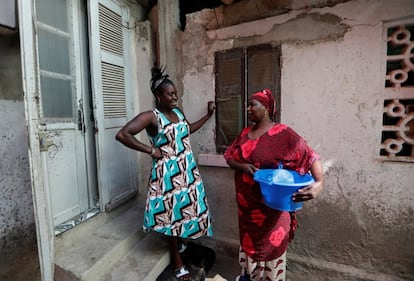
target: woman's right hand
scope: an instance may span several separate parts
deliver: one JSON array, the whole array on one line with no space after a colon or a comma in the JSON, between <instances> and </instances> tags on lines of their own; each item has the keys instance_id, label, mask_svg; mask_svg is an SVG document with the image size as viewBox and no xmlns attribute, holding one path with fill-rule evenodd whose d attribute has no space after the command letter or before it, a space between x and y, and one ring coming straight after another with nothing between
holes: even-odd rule
<instances>
[{"instance_id":1,"label":"woman's right hand","mask_svg":"<svg viewBox=\"0 0 414 281\"><path fill-rule=\"evenodd\" d=\"M258 170L253 164L247 163L243 163L238 161L234 159L228 159L227 162L230 167L236 170L242 171L243 172L251 176Z\"/></svg>"},{"instance_id":2,"label":"woman's right hand","mask_svg":"<svg viewBox=\"0 0 414 281\"><path fill-rule=\"evenodd\" d=\"M253 174L259 169L257 168L252 164L246 163L242 163L244 164L240 164L242 165L241 170L245 173L251 176L255 175Z\"/></svg>"},{"instance_id":3,"label":"woman's right hand","mask_svg":"<svg viewBox=\"0 0 414 281\"><path fill-rule=\"evenodd\" d=\"M157 159L162 157L162 152L160 148L152 148L154 149L154 153L149 155L152 156L150 157Z\"/></svg>"}]
</instances>

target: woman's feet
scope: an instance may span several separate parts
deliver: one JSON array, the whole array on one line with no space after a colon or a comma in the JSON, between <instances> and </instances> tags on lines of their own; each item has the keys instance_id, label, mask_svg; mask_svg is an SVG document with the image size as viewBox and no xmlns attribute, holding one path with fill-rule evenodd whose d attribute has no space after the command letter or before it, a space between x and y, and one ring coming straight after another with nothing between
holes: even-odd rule
<instances>
[{"instance_id":1,"label":"woman's feet","mask_svg":"<svg viewBox=\"0 0 414 281\"><path fill-rule=\"evenodd\" d=\"M168 242L169 240L170 253L171 265L173 269L174 274L177 280L182 281L191 281L192 279L190 273L185 267L182 260L181 256L179 252L179 247L180 239L177 237L169 236Z\"/></svg>"},{"instance_id":2,"label":"woman's feet","mask_svg":"<svg viewBox=\"0 0 414 281\"><path fill-rule=\"evenodd\" d=\"M191 281L192 279L189 271L186 269L184 265L178 268L179 269L174 270L174 274L177 280L182 281Z\"/></svg>"},{"instance_id":3,"label":"woman's feet","mask_svg":"<svg viewBox=\"0 0 414 281\"><path fill-rule=\"evenodd\" d=\"M181 254L187 249L187 245L185 244L183 240L180 239L178 242L178 250L179 254Z\"/></svg>"},{"instance_id":4,"label":"woman's feet","mask_svg":"<svg viewBox=\"0 0 414 281\"><path fill-rule=\"evenodd\" d=\"M250 276L246 274L242 274L244 275L240 275L236 277L236 281L251 281Z\"/></svg>"}]
</instances>

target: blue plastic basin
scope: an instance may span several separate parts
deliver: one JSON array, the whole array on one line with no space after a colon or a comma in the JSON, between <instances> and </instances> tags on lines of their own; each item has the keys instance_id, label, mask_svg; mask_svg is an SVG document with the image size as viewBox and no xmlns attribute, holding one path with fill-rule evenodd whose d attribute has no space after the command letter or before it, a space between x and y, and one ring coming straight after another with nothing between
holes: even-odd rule
<instances>
[{"instance_id":1,"label":"blue plastic basin","mask_svg":"<svg viewBox=\"0 0 414 281\"><path fill-rule=\"evenodd\" d=\"M267 206L273 209L284 211L295 211L301 209L303 205L303 202L295 202L292 200L292 196L297 190L301 188L309 185L314 182L313 177L309 174L301 175L295 171L289 170L284 169L293 175L293 182L289 183L285 182L274 182L273 176L275 169L262 169L255 172L254 176L254 180L259 183L264 202Z\"/></svg>"}]
</instances>

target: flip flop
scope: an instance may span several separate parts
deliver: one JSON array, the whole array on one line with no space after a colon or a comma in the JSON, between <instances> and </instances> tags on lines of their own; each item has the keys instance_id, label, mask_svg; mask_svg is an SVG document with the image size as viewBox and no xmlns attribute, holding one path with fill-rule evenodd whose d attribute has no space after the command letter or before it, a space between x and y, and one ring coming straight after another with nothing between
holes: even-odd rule
<instances>
[{"instance_id":1,"label":"flip flop","mask_svg":"<svg viewBox=\"0 0 414 281\"><path fill-rule=\"evenodd\" d=\"M190 272L184 267L186 266L183 266L179 268L175 270L174 269L174 274L177 279L181 281L192 280L191 277ZM187 276L189 277L189 279L183 278Z\"/></svg>"},{"instance_id":2,"label":"flip flop","mask_svg":"<svg viewBox=\"0 0 414 281\"><path fill-rule=\"evenodd\" d=\"M245 275L241 275L237 276L235 280L238 281L251 281L250 276L246 274Z\"/></svg>"},{"instance_id":3,"label":"flip flop","mask_svg":"<svg viewBox=\"0 0 414 281\"><path fill-rule=\"evenodd\" d=\"M181 241L179 244L178 248L178 252L181 254L182 253L187 249L187 245L183 242Z\"/></svg>"}]
</instances>

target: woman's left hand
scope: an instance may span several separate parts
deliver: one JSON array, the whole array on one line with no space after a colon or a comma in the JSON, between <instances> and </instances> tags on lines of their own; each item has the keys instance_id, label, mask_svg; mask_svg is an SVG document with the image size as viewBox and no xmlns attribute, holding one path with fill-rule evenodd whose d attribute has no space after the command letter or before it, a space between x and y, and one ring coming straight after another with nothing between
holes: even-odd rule
<instances>
[{"instance_id":1,"label":"woman's left hand","mask_svg":"<svg viewBox=\"0 0 414 281\"><path fill-rule=\"evenodd\" d=\"M216 106L214 101L209 101L208 104L208 115L210 116L214 113Z\"/></svg>"},{"instance_id":2,"label":"woman's left hand","mask_svg":"<svg viewBox=\"0 0 414 281\"><path fill-rule=\"evenodd\" d=\"M323 187L323 183L320 181L318 181L306 187L300 189L296 192L293 194L292 199L293 201L298 202L305 201L313 199L318 196L318 194L322 191Z\"/></svg>"},{"instance_id":3,"label":"woman's left hand","mask_svg":"<svg viewBox=\"0 0 414 281\"><path fill-rule=\"evenodd\" d=\"M313 177L314 177L315 181L315 182L310 185L300 189L296 192L293 194L292 199L293 201L298 202L305 201L313 199L318 196L318 195L322 190L324 186L322 164L320 160L317 160L312 164L310 169Z\"/></svg>"}]
</instances>

